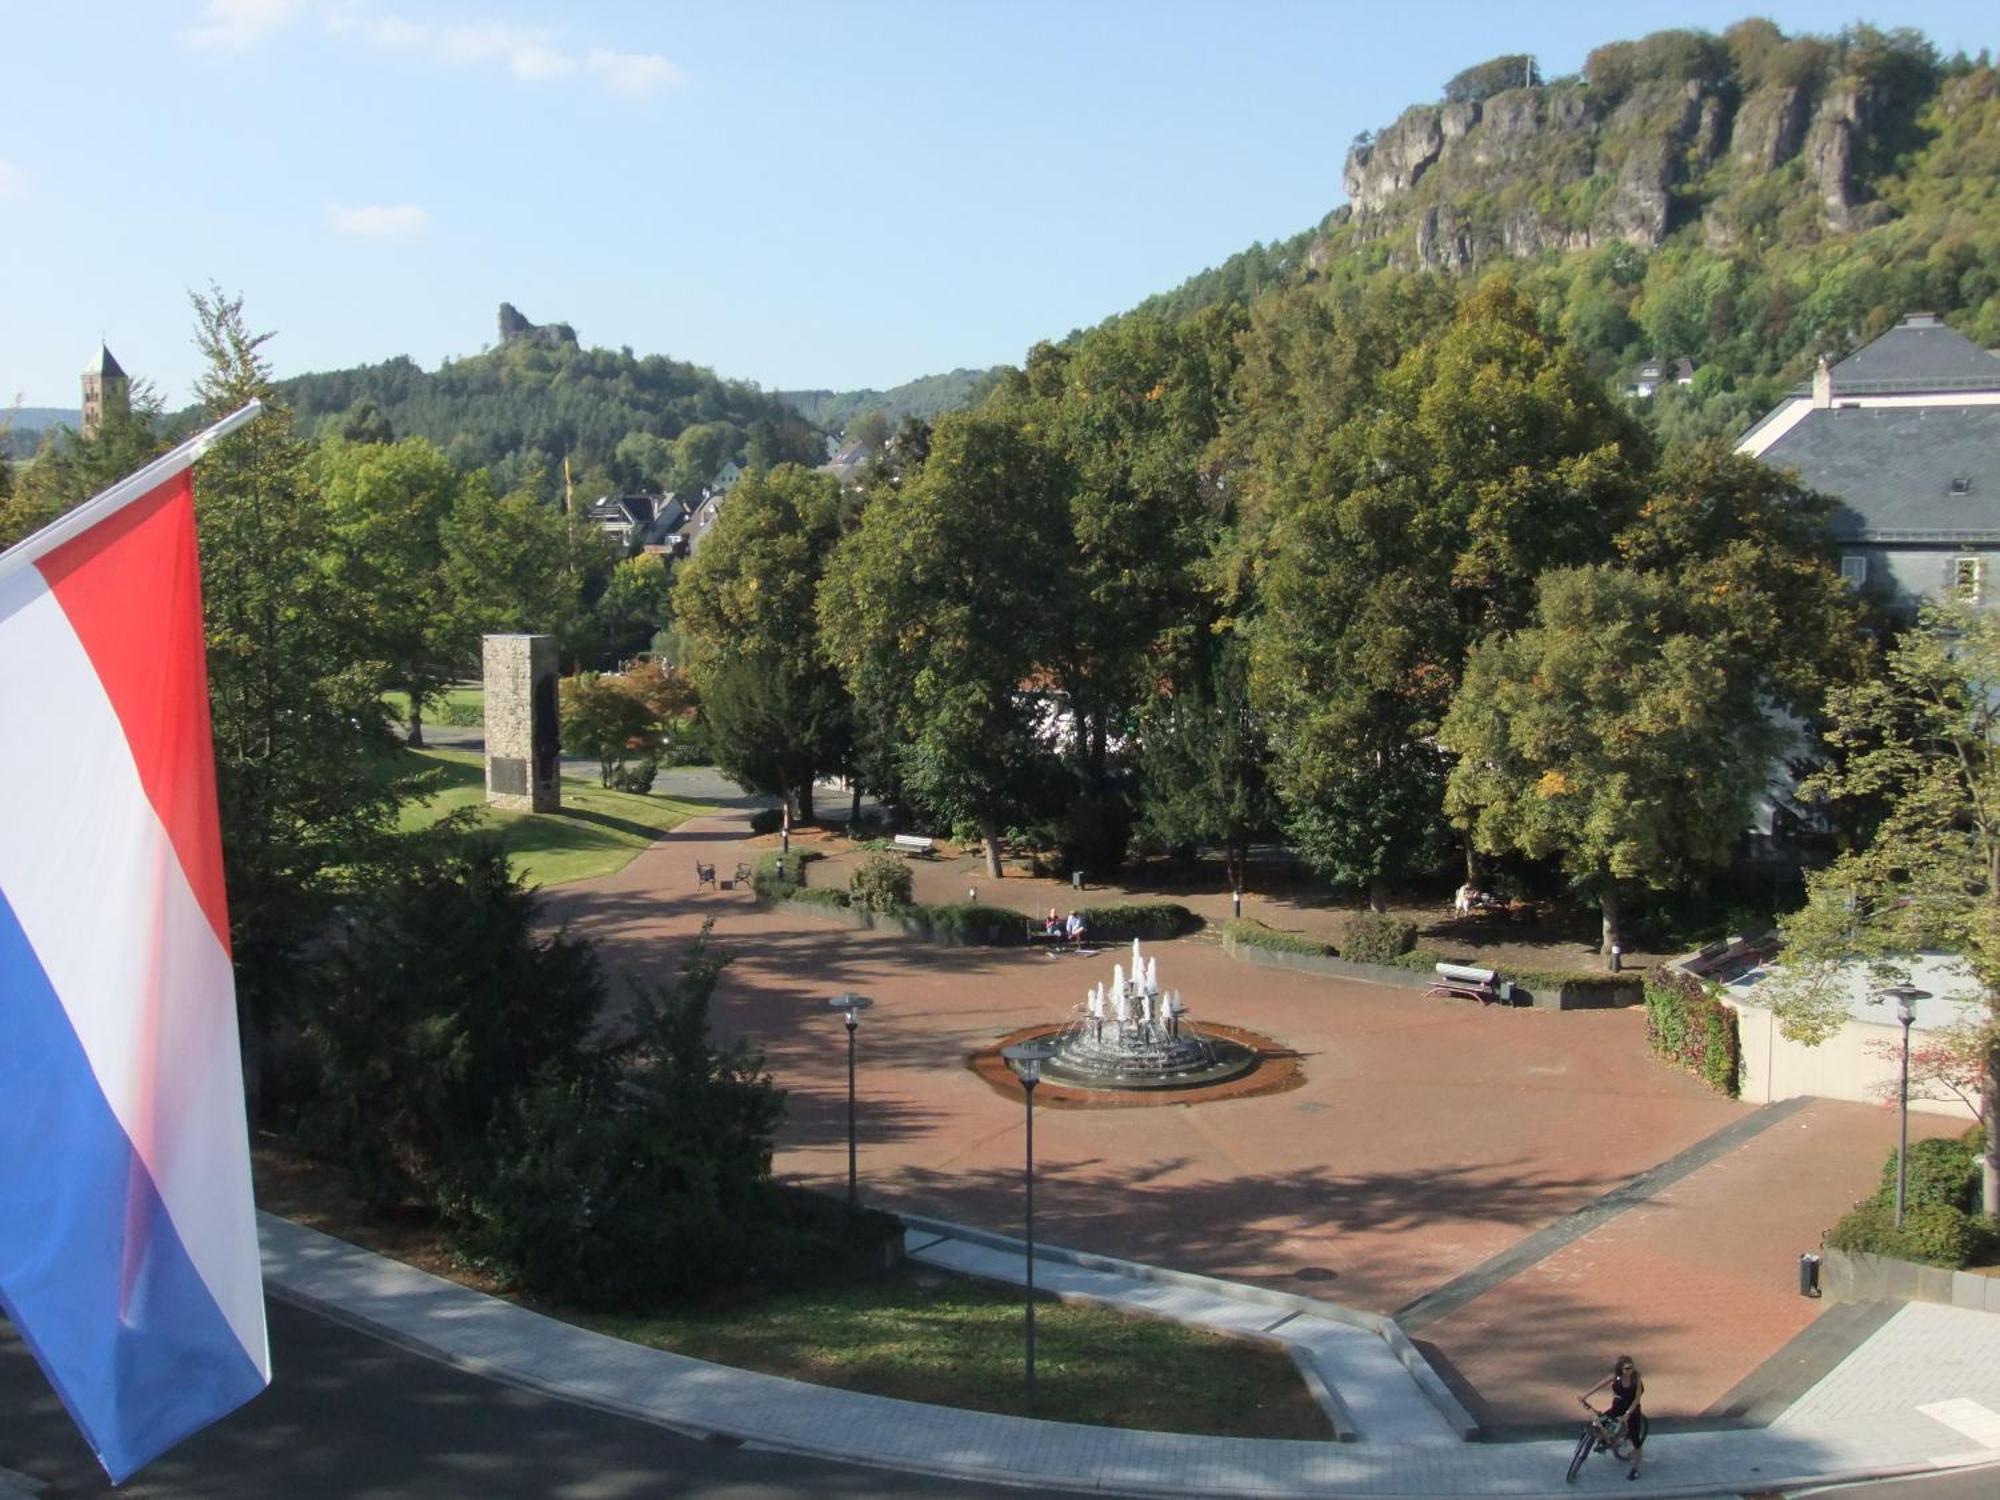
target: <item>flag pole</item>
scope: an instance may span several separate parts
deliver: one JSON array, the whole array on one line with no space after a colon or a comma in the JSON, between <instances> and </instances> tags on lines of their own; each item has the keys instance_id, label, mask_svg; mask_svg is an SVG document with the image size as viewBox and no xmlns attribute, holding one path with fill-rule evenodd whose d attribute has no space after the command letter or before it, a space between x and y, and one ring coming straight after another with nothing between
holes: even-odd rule
<instances>
[{"instance_id":1,"label":"flag pole","mask_svg":"<svg viewBox=\"0 0 2000 1500\"><path fill-rule=\"evenodd\" d=\"M196 463L214 443L258 417L265 411L261 402L254 399L135 472L0 553L0 580L29 565L163 484Z\"/></svg>"}]
</instances>

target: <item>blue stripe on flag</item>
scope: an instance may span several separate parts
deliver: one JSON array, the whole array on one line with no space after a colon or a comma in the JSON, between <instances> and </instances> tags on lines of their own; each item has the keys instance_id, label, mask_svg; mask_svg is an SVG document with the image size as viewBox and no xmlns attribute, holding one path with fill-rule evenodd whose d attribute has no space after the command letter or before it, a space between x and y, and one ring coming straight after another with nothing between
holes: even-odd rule
<instances>
[{"instance_id":1,"label":"blue stripe on flag","mask_svg":"<svg viewBox=\"0 0 2000 1500\"><path fill-rule=\"evenodd\" d=\"M154 1456L255 1396L265 1384L186 1254L149 1175L104 1096L62 1004L4 894L0 891L0 1301L115 1483Z\"/></svg>"}]
</instances>

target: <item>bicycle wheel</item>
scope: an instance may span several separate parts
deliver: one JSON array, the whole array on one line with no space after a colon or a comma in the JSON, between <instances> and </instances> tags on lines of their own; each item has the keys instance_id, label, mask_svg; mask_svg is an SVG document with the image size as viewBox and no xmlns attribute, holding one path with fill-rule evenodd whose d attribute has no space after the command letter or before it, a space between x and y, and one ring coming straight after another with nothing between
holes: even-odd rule
<instances>
[{"instance_id":1,"label":"bicycle wheel","mask_svg":"<svg viewBox=\"0 0 2000 1500\"><path fill-rule=\"evenodd\" d=\"M1587 1423L1578 1441L1566 1475L1566 1483L1573 1484L1596 1442L1597 1434L1595 1426Z\"/></svg>"},{"instance_id":2,"label":"bicycle wheel","mask_svg":"<svg viewBox=\"0 0 2000 1500\"><path fill-rule=\"evenodd\" d=\"M1630 1460L1634 1450L1630 1435L1625 1426L1621 1423L1616 1427L1615 1434L1610 1443L1610 1451L1615 1458L1622 1462Z\"/></svg>"}]
</instances>

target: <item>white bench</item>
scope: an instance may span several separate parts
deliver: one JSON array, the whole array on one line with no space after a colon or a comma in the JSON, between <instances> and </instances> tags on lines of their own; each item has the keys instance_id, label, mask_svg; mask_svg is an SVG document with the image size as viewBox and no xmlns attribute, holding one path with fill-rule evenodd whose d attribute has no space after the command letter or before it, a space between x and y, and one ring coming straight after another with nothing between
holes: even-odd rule
<instances>
[{"instance_id":1,"label":"white bench","mask_svg":"<svg viewBox=\"0 0 2000 1500\"><path fill-rule=\"evenodd\" d=\"M1434 965L1435 978L1427 991L1428 995L1479 1000L1482 1004L1495 1002L1505 997L1496 970L1473 966L1441 962Z\"/></svg>"},{"instance_id":2,"label":"white bench","mask_svg":"<svg viewBox=\"0 0 2000 1500\"><path fill-rule=\"evenodd\" d=\"M896 834L893 840L895 847L906 854L930 856L935 852L935 841L933 837L905 834Z\"/></svg>"}]
</instances>

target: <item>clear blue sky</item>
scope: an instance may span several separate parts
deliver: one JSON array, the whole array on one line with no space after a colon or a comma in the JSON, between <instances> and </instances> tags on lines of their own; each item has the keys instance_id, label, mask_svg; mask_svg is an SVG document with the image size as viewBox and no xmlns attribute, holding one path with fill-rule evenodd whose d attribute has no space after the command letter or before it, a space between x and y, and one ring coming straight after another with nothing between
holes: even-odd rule
<instances>
[{"instance_id":1,"label":"clear blue sky","mask_svg":"<svg viewBox=\"0 0 2000 1500\"><path fill-rule=\"evenodd\" d=\"M945 368L1018 360L1032 341L1099 320L1249 244L1307 228L1337 203L1348 141L1437 92L1457 69L1504 51L1534 51L1547 75L1575 71L1592 46L1669 26L1720 28L1760 8L1742 3L1255 3L1083 0L530 4L511 0L108 0L89 6L18 4L6 7L7 79L0 93L0 403L75 406L78 373L101 333L127 369L181 405L196 371L185 291L213 283L242 295L281 375L409 355L428 367L491 343L501 299L538 321L571 321L585 342L687 358L770 388L884 386ZM1989 1L1899 0L1864 14L1878 25L1916 25L1946 52L2000 45L2000 12ZM1808 3L1760 7L1788 31L1833 29L1848 17Z\"/></svg>"}]
</instances>

